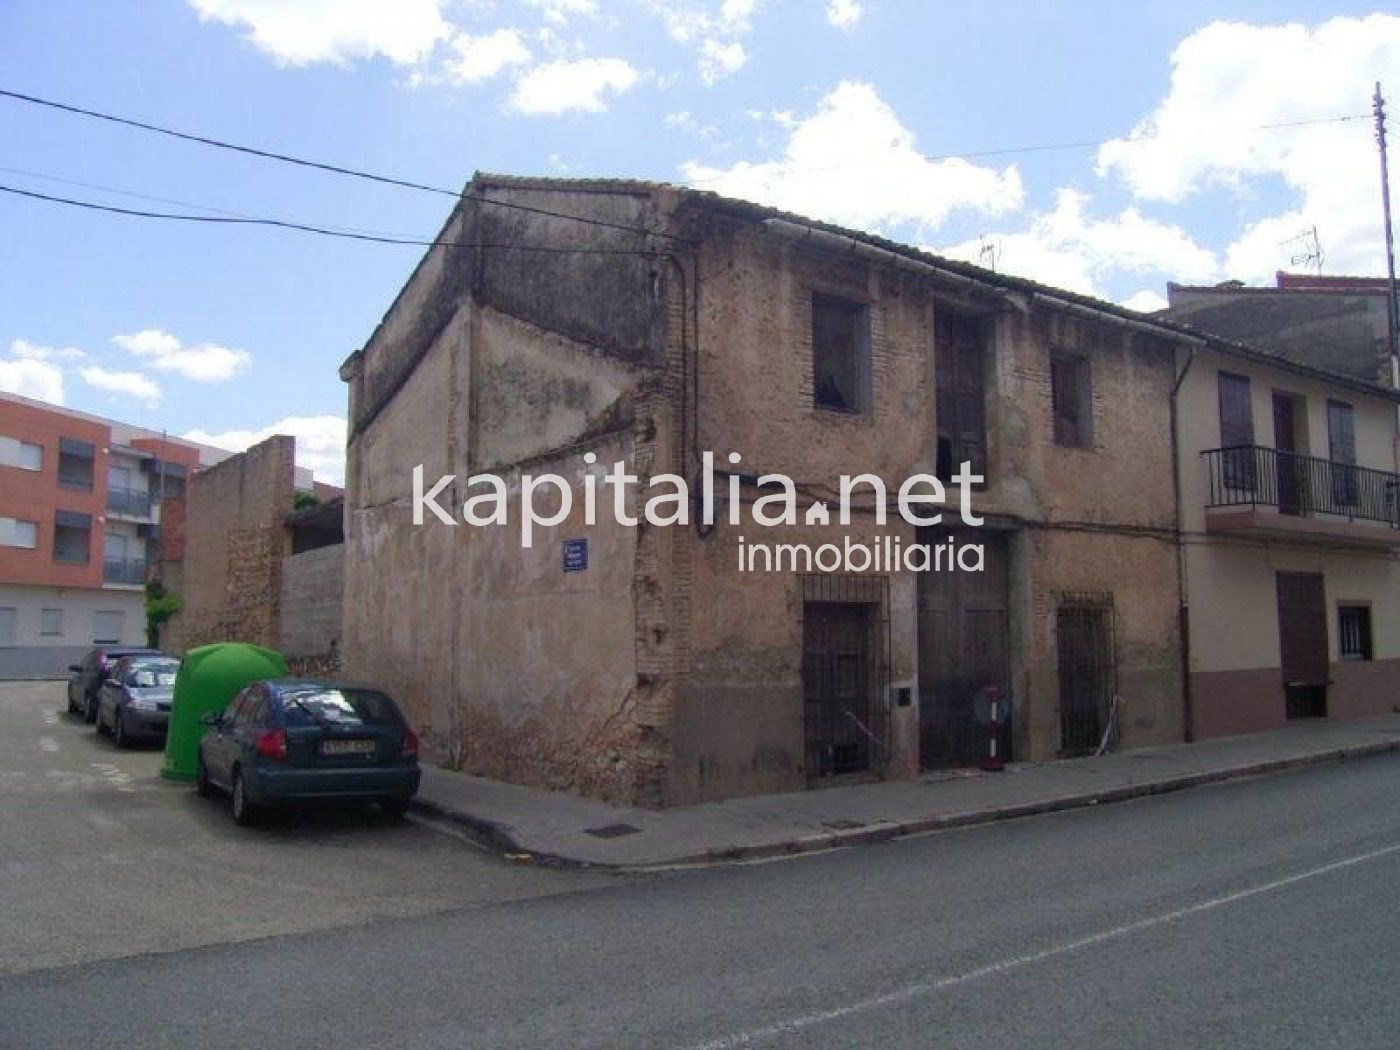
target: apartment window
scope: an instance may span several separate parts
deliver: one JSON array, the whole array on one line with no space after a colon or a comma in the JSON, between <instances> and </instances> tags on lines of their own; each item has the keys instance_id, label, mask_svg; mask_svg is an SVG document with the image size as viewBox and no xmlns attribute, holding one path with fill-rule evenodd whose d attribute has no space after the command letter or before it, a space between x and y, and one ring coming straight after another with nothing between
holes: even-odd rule
<instances>
[{"instance_id":1,"label":"apartment window","mask_svg":"<svg viewBox=\"0 0 1400 1050\"><path fill-rule=\"evenodd\" d=\"M1092 397L1090 363L1087 358L1055 352L1051 354L1051 380L1055 444L1067 447L1091 449L1093 445L1092 422Z\"/></svg>"},{"instance_id":2,"label":"apartment window","mask_svg":"<svg viewBox=\"0 0 1400 1050\"><path fill-rule=\"evenodd\" d=\"M1353 405L1329 399L1327 407L1332 498L1335 503L1344 506L1353 506L1357 503L1358 477L1355 469L1356 459L1354 413Z\"/></svg>"},{"instance_id":3,"label":"apartment window","mask_svg":"<svg viewBox=\"0 0 1400 1050\"><path fill-rule=\"evenodd\" d=\"M120 610L96 610L93 615L93 644L121 644L122 638L124 613Z\"/></svg>"},{"instance_id":4,"label":"apartment window","mask_svg":"<svg viewBox=\"0 0 1400 1050\"><path fill-rule=\"evenodd\" d=\"M63 636L64 611L60 608L45 608L41 610L40 625L40 633L44 636Z\"/></svg>"},{"instance_id":5,"label":"apartment window","mask_svg":"<svg viewBox=\"0 0 1400 1050\"><path fill-rule=\"evenodd\" d=\"M6 436L0 436L0 465L32 471L40 471L42 467L42 446Z\"/></svg>"},{"instance_id":6,"label":"apartment window","mask_svg":"<svg viewBox=\"0 0 1400 1050\"><path fill-rule=\"evenodd\" d=\"M0 517L0 546L5 546L32 549L37 548L37 523L14 518Z\"/></svg>"},{"instance_id":7,"label":"apartment window","mask_svg":"<svg viewBox=\"0 0 1400 1050\"><path fill-rule=\"evenodd\" d=\"M815 293L812 298L812 332L814 405L819 408L854 413L864 412L868 406L869 358L869 314L866 305Z\"/></svg>"},{"instance_id":8,"label":"apartment window","mask_svg":"<svg viewBox=\"0 0 1400 1050\"><path fill-rule=\"evenodd\" d=\"M985 358L980 323L976 320L939 312L935 317L934 333L935 405L937 423L936 476L945 480L951 478L964 462L968 462L972 473L985 477L987 473L987 433L985 403Z\"/></svg>"},{"instance_id":9,"label":"apartment window","mask_svg":"<svg viewBox=\"0 0 1400 1050\"><path fill-rule=\"evenodd\" d=\"M1371 618L1371 607L1363 605L1343 605L1338 607L1339 621L1339 651L1342 659L1368 661L1373 659Z\"/></svg>"},{"instance_id":10,"label":"apartment window","mask_svg":"<svg viewBox=\"0 0 1400 1050\"><path fill-rule=\"evenodd\" d=\"M95 447L92 443L64 437L59 440L58 483L63 488L91 491L93 487L93 468L95 456Z\"/></svg>"},{"instance_id":11,"label":"apartment window","mask_svg":"<svg viewBox=\"0 0 1400 1050\"><path fill-rule=\"evenodd\" d=\"M88 564L90 555L91 519L89 515L71 511L57 510L55 515L54 550L53 558L55 562L74 564Z\"/></svg>"},{"instance_id":12,"label":"apartment window","mask_svg":"<svg viewBox=\"0 0 1400 1050\"><path fill-rule=\"evenodd\" d=\"M1226 488L1251 490L1255 487L1254 432L1251 387L1250 380L1246 377L1221 371L1218 375L1218 394L1221 446L1225 451L1222 462L1224 484Z\"/></svg>"}]
</instances>

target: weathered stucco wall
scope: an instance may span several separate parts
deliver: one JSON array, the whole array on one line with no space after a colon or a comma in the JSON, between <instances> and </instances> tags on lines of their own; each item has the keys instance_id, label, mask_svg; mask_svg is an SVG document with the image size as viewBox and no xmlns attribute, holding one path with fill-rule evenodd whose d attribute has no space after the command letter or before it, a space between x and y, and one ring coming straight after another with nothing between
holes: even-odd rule
<instances>
[{"instance_id":1,"label":"weathered stucco wall","mask_svg":"<svg viewBox=\"0 0 1400 1050\"><path fill-rule=\"evenodd\" d=\"M339 652L343 618L344 568L344 546L336 544L289 556L284 560L281 596L281 652L290 659L327 656Z\"/></svg>"},{"instance_id":2,"label":"weathered stucco wall","mask_svg":"<svg viewBox=\"0 0 1400 1050\"><path fill-rule=\"evenodd\" d=\"M592 528L581 523L581 498L566 523L537 530L533 547L523 548L519 531L521 474L560 473L574 485L619 460L646 476L661 469L673 423L658 391L665 368L663 288L656 265L644 255L501 253L431 257L417 271L367 347L345 367L360 425L350 439L344 652L350 674L371 678L401 694L436 758L487 775L634 802L660 803L670 689L663 544L641 531L613 526L610 511ZM493 243L582 243L577 222L470 202L453 218L451 230L476 230ZM460 521L473 473L497 473L511 487L510 526L473 526ZM565 208L532 199L530 205L622 222L637 219L650 207L648 197L602 190ZM437 501L460 522L412 524L412 469L422 464L427 490L445 473L457 478ZM563 573L560 543L563 538L588 540L590 565L582 572ZM511 189L476 185L477 191L510 199ZM617 240L635 245L637 237L618 230ZM535 498L539 514L548 506L543 490ZM590 450L599 458L591 469L581 459Z\"/></svg>"}]
</instances>

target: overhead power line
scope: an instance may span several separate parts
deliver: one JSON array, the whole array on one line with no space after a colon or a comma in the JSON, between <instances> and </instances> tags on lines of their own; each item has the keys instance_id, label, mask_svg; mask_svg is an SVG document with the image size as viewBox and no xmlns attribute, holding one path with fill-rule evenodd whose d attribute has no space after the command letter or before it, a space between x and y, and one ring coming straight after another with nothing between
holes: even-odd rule
<instances>
[{"instance_id":1,"label":"overhead power line","mask_svg":"<svg viewBox=\"0 0 1400 1050\"><path fill-rule=\"evenodd\" d=\"M464 195L459 191L391 176L364 171L337 164L304 158L177 130L146 122L0 88L0 97L6 98L215 148L366 181L461 199ZM483 197L482 202L493 206L637 234L646 234L679 241L685 239L675 235L642 229L629 225Z\"/></svg>"},{"instance_id":2,"label":"overhead power line","mask_svg":"<svg viewBox=\"0 0 1400 1050\"><path fill-rule=\"evenodd\" d=\"M414 238L353 231L273 218L162 212L128 208L48 194L0 184L0 192L71 207L137 218L235 226L260 226L373 243L407 246L498 249L560 254L663 256L666 252L644 249L544 245L498 242L469 242Z\"/></svg>"}]
</instances>

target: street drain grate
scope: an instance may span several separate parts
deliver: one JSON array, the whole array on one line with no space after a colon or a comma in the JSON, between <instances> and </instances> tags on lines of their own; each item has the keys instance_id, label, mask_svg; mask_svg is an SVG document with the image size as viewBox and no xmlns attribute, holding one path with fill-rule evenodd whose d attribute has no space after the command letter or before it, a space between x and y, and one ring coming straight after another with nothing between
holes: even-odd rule
<instances>
[{"instance_id":1,"label":"street drain grate","mask_svg":"<svg viewBox=\"0 0 1400 1050\"><path fill-rule=\"evenodd\" d=\"M625 823L616 823L608 825L585 829L585 833L603 839L613 839L637 833L642 829Z\"/></svg>"}]
</instances>

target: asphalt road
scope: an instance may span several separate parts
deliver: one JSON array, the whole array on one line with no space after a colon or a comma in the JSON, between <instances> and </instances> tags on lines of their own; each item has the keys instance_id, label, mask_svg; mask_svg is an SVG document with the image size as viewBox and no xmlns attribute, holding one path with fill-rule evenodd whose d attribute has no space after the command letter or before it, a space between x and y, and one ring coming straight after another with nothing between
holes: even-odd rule
<instances>
[{"instance_id":1,"label":"asphalt road","mask_svg":"<svg viewBox=\"0 0 1400 1050\"><path fill-rule=\"evenodd\" d=\"M951 832L789 861L584 883L562 874L504 867L507 879L563 878L556 891L420 915L378 917L257 940L42 969L0 978L0 1045L347 1047L567 1046L710 1047L756 1046L1394 1047L1400 1040L1400 924L1395 907L1400 879L1400 756L1385 756L1120 804ZM426 842L396 862L391 882L437 862ZM285 854L296 855L304 829L271 832ZM225 838L228 864L265 842ZM8 853L16 830L7 816L0 841ZM358 827L335 836L377 834Z\"/></svg>"},{"instance_id":2,"label":"asphalt road","mask_svg":"<svg viewBox=\"0 0 1400 1050\"><path fill-rule=\"evenodd\" d=\"M120 750L66 710L64 683L0 683L0 974L414 915L418 916L615 880L556 871L520 869L463 842L412 822L365 813L307 812L276 818L260 829L240 829L233 824L222 801L199 799L190 784L166 782L157 775L164 756L160 749Z\"/></svg>"}]
</instances>

